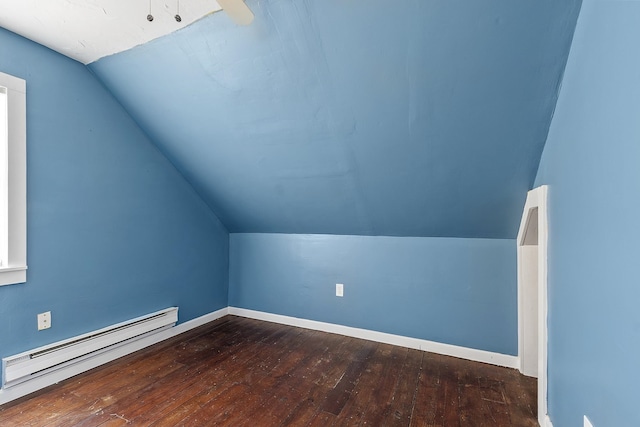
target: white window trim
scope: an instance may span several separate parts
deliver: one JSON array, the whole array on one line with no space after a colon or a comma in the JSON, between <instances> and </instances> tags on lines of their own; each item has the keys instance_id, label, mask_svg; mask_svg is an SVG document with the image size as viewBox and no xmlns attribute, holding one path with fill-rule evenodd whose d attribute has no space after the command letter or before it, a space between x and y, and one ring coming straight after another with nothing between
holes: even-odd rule
<instances>
[{"instance_id":1,"label":"white window trim","mask_svg":"<svg viewBox=\"0 0 640 427\"><path fill-rule=\"evenodd\" d=\"M8 262L0 267L0 286L26 282L26 272L27 268L26 257L27 253L26 240L26 107L26 82L22 79L0 72L0 86L7 88L8 118L8 154L7 159L8 179L7 198L8 238Z\"/></svg>"}]
</instances>

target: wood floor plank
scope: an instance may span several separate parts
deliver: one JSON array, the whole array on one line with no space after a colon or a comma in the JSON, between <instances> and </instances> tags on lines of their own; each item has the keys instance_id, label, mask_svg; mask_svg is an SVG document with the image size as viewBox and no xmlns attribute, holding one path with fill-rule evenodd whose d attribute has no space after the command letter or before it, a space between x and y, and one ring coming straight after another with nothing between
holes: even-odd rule
<instances>
[{"instance_id":1,"label":"wood floor plank","mask_svg":"<svg viewBox=\"0 0 640 427\"><path fill-rule=\"evenodd\" d=\"M250 399L253 395L256 387L259 387L260 379L267 377L272 368L280 363L284 356L304 340L299 339L300 331L294 328L286 328L283 334L279 334L274 342L271 338L258 340L254 346L246 345L243 350L249 354L244 355L241 349L234 354L234 358L225 361L234 364L226 367L224 363L214 369L224 373L223 380L227 378L233 378L237 381L223 381L217 389L216 393L211 394L210 399L202 403L201 407L193 414L189 414L180 422L187 425L204 416L212 416L209 412L211 407L216 408L222 395L229 393L229 389L242 384L247 385L242 401L242 405L227 408L226 416L236 416L245 411ZM265 341L269 343L270 352L262 345ZM216 414L217 422L223 422ZM283 345L274 345L279 342Z\"/></svg>"},{"instance_id":2,"label":"wood floor plank","mask_svg":"<svg viewBox=\"0 0 640 427\"><path fill-rule=\"evenodd\" d=\"M250 384L255 377L251 373L264 365L259 363L263 353L260 345L265 341L270 341L274 339L278 342L287 343L281 339L286 335L292 340L299 332L293 329L287 331L280 328L268 332L259 340L233 351L229 350L226 355L221 355L221 361L208 360L207 366L203 367L205 373L197 378L197 386L191 387L195 390L186 390L182 393L174 396L171 406L176 408L154 408L154 413L161 412L161 418L166 417L175 421L188 420L192 413L199 410L236 385L238 381L229 381L229 379L242 377L243 381ZM160 421L153 421L153 417L150 412L135 420L141 422L147 419L154 425L173 425ZM184 411L181 405L187 405L192 411ZM179 414L184 414L180 418Z\"/></svg>"},{"instance_id":3,"label":"wood floor plank","mask_svg":"<svg viewBox=\"0 0 640 427\"><path fill-rule=\"evenodd\" d=\"M418 376L416 394L412 412L410 426L430 426L443 425L444 419L446 391L445 386L442 382L440 376L441 365L435 361L433 355L425 353L421 361L422 363Z\"/></svg>"},{"instance_id":4,"label":"wood floor plank","mask_svg":"<svg viewBox=\"0 0 640 427\"><path fill-rule=\"evenodd\" d=\"M505 392L505 399L509 408L509 412L511 421L514 425L537 427L537 397L536 392L537 388L535 379L523 376L514 371L509 373L508 379L504 382Z\"/></svg>"},{"instance_id":5,"label":"wood floor plank","mask_svg":"<svg viewBox=\"0 0 640 427\"><path fill-rule=\"evenodd\" d=\"M196 340L190 340L194 347L189 353L187 360L188 365L181 364L182 368L173 372L166 376L138 378L138 382L134 384L128 384L125 388L114 394L120 398L106 400L104 406L98 409L81 421L75 424L65 424L80 427L97 425L110 418L113 413L118 414L122 413L126 419L132 420L151 410L156 406L165 402L166 388L170 386L173 392L177 393L200 379L202 370L201 366L197 364L196 353L210 361L219 363L228 358L233 357L234 351L220 351L234 347L228 346L229 338L238 343L242 341L242 334L234 332L232 339L230 336L212 337L207 334L200 335ZM244 337L257 337L262 332L258 330L246 329ZM206 352L202 349L211 349L211 341L218 342L219 351L214 352ZM185 362L184 353L178 357L181 362Z\"/></svg>"},{"instance_id":6,"label":"wood floor plank","mask_svg":"<svg viewBox=\"0 0 640 427\"><path fill-rule=\"evenodd\" d=\"M351 393L359 380L361 375L371 356L377 347L377 343L367 343L355 353L354 359L351 362L334 388L329 392L321 409L322 411L337 415L341 412L344 406L351 397Z\"/></svg>"},{"instance_id":7,"label":"wood floor plank","mask_svg":"<svg viewBox=\"0 0 640 427\"><path fill-rule=\"evenodd\" d=\"M380 344L368 360L363 373L355 386L351 396L340 413L339 420L336 425L343 426L358 426L363 424L366 413L378 393L388 391L389 384L384 384L384 378L386 373L394 363L391 358L393 355L397 357L396 351L406 351L405 348L396 347L386 344Z\"/></svg>"},{"instance_id":8,"label":"wood floor plank","mask_svg":"<svg viewBox=\"0 0 640 427\"><path fill-rule=\"evenodd\" d=\"M227 322L213 322L208 329L198 328L184 335L181 339L177 337L97 368L81 376L72 379L60 386L61 396L65 396L64 392L69 389L76 398L73 404L67 401L63 401L65 412L55 411L59 404L57 399L49 399L41 409L41 412L46 412L50 414L49 424L44 424L41 419L37 425L75 425L92 414L101 413L104 407L114 404L118 398L126 398L129 394L162 377L169 374L183 366L175 360L180 355L174 353L172 346L191 341L202 334L215 331ZM109 384L109 392L102 395L98 398L92 399L98 390L104 389L104 383ZM105 419L112 416L108 413Z\"/></svg>"},{"instance_id":9,"label":"wood floor plank","mask_svg":"<svg viewBox=\"0 0 640 427\"><path fill-rule=\"evenodd\" d=\"M300 381L292 381L291 378L297 370L304 370L306 365L310 363L310 359L314 358L318 341L313 339L316 334L310 333L302 335L291 349L280 349L278 361L268 374L256 379L251 383L249 392L236 412L237 417L246 420L250 423L257 422L263 425L276 425L288 414L295 403L291 403L292 399L297 401L298 395L291 387L300 386Z\"/></svg>"},{"instance_id":10,"label":"wood floor plank","mask_svg":"<svg viewBox=\"0 0 640 427\"><path fill-rule=\"evenodd\" d=\"M171 395L170 399L161 399L154 405L149 407L133 420L138 424L150 424L158 417L162 418L191 399L203 390L209 391L213 389L220 389L219 384L225 384L223 375L231 372L244 373L244 382L251 385L251 376L250 372L255 369L256 363L260 356L260 344L265 340L279 333L279 329L273 327L271 331L265 331L262 339L255 342L255 346L245 346L247 352L254 353L241 357L245 354L240 350L232 352L233 357L224 359L229 363L233 365L225 368L220 361L210 358L206 358L206 363L203 362L200 367L202 374L198 375L195 382L190 383L181 390L177 390ZM237 359L232 362L230 361L235 357Z\"/></svg>"},{"instance_id":11,"label":"wood floor plank","mask_svg":"<svg viewBox=\"0 0 640 427\"><path fill-rule=\"evenodd\" d=\"M324 364L317 374L314 378L313 383L309 388L306 393L301 394L298 404L280 424L281 426L294 425L299 425L304 426L310 423L317 415L325 397L337 384L344 374L350 362L350 356L354 354L361 345L360 340L356 340L341 336L336 335L332 337L335 343L325 355Z\"/></svg>"},{"instance_id":12,"label":"wood floor plank","mask_svg":"<svg viewBox=\"0 0 640 427\"><path fill-rule=\"evenodd\" d=\"M397 387L398 388L400 377L408 352L407 348L395 346L390 346L389 353L385 353L384 358L383 369L379 376L377 383L373 389L373 393L368 403L360 425L367 426L373 426L380 425L382 420L392 404Z\"/></svg>"},{"instance_id":13,"label":"wood floor plank","mask_svg":"<svg viewBox=\"0 0 640 427\"><path fill-rule=\"evenodd\" d=\"M436 396L436 422L441 422L443 426L457 427L461 425L461 419L459 414L460 398L460 393L464 391L464 388L461 389L459 382L460 375L458 364L451 360L447 360L445 365L439 365L440 377L439 375L440 392ZM431 361L432 364L438 358L434 357Z\"/></svg>"},{"instance_id":14,"label":"wood floor plank","mask_svg":"<svg viewBox=\"0 0 640 427\"><path fill-rule=\"evenodd\" d=\"M406 426L410 425L411 417L415 404L419 378L424 352L412 349L408 349L401 372L398 378L398 384L394 393L392 401L385 409L382 419L382 425L395 427Z\"/></svg>"},{"instance_id":15,"label":"wood floor plank","mask_svg":"<svg viewBox=\"0 0 640 427\"><path fill-rule=\"evenodd\" d=\"M325 427L334 425L337 417L333 414L323 411L318 411L312 419L307 426L310 427Z\"/></svg>"},{"instance_id":16,"label":"wood floor plank","mask_svg":"<svg viewBox=\"0 0 640 427\"><path fill-rule=\"evenodd\" d=\"M385 344L232 316L226 317L58 384L24 399L0 407L0 426L70 427L152 426L156 427L191 426L356 426L536 426L536 381L513 370Z\"/></svg>"}]
</instances>

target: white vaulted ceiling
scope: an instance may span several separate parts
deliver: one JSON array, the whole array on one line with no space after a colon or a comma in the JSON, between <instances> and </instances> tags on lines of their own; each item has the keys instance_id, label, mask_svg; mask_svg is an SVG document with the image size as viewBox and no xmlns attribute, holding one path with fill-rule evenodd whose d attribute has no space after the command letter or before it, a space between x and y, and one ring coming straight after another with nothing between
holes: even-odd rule
<instances>
[{"instance_id":1,"label":"white vaulted ceiling","mask_svg":"<svg viewBox=\"0 0 640 427\"><path fill-rule=\"evenodd\" d=\"M0 0L0 26L26 37L85 64L90 63L105 56L124 51L180 29L213 12L222 10L216 0L181 1L179 5L182 20L179 24L175 19L179 0L151 0L151 8L154 19L151 23L146 18L149 13L150 1L146 0Z\"/></svg>"}]
</instances>

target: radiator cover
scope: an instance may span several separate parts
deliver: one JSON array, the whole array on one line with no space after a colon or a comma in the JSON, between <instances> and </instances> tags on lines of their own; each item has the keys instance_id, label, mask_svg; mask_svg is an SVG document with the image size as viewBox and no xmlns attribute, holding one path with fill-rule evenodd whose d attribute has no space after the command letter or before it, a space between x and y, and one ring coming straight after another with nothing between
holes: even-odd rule
<instances>
[{"instance_id":1,"label":"radiator cover","mask_svg":"<svg viewBox=\"0 0 640 427\"><path fill-rule=\"evenodd\" d=\"M178 319L178 307L172 307L120 323L95 331L8 357L2 359L3 379L3 389L8 388L44 374L94 356L110 349L174 326Z\"/></svg>"}]
</instances>

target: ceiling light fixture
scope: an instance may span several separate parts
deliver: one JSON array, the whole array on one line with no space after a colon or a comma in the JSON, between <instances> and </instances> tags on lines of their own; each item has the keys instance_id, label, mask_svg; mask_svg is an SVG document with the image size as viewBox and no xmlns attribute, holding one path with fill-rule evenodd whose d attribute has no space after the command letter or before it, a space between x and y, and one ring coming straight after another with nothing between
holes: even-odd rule
<instances>
[{"instance_id":1,"label":"ceiling light fixture","mask_svg":"<svg viewBox=\"0 0 640 427\"><path fill-rule=\"evenodd\" d=\"M182 19L179 13L180 0L177 0L177 12L175 16L175 20L178 22L181 22Z\"/></svg>"},{"instance_id":2,"label":"ceiling light fixture","mask_svg":"<svg viewBox=\"0 0 640 427\"><path fill-rule=\"evenodd\" d=\"M245 4L243 0L217 0L220 6L237 25L248 25L254 20L254 15L247 5ZM182 20L180 14L180 0L177 0L176 14L174 17L179 24ZM152 0L149 0L149 12L146 19L151 23L154 19L152 13Z\"/></svg>"}]
</instances>

